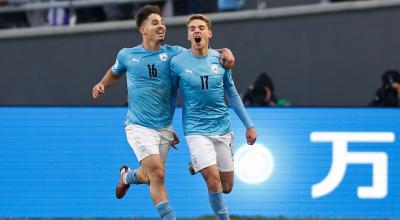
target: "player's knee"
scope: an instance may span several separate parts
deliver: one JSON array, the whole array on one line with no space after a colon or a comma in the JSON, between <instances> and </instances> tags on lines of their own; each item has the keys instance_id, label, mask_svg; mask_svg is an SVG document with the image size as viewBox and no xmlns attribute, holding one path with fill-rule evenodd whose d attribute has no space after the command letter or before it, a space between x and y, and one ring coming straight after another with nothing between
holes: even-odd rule
<instances>
[{"instance_id":1,"label":"player's knee","mask_svg":"<svg viewBox=\"0 0 400 220\"><path fill-rule=\"evenodd\" d=\"M221 183L219 179L218 178L214 178L210 177L212 178L207 178L206 181L209 191L210 190L214 192L219 191L221 187Z\"/></svg>"},{"instance_id":2,"label":"player's knee","mask_svg":"<svg viewBox=\"0 0 400 220\"><path fill-rule=\"evenodd\" d=\"M157 168L156 168L151 171L150 176L150 180L148 181L155 182L163 182L165 177L165 172L163 168L161 167Z\"/></svg>"}]
</instances>

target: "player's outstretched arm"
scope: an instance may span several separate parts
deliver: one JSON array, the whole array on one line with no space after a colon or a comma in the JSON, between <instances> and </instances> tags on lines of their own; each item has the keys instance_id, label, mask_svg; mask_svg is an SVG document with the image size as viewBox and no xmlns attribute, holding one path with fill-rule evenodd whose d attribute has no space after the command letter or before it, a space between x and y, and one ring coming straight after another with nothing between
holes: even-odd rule
<instances>
[{"instance_id":1,"label":"player's outstretched arm","mask_svg":"<svg viewBox=\"0 0 400 220\"><path fill-rule=\"evenodd\" d=\"M111 67L106 73L100 82L95 85L92 90L92 96L95 100L96 99L102 96L105 92L105 90L113 85L117 82L118 82L121 77L121 75L119 75L113 74Z\"/></svg>"},{"instance_id":2,"label":"player's outstretched arm","mask_svg":"<svg viewBox=\"0 0 400 220\"><path fill-rule=\"evenodd\" d=\"M230 71L225 72L224 81L224 89L231 106L239 118L245 126L247 130L246 131L246 136L247 142L249 145L253 145L255 143L257 136L256 132L254 128L254 124L247 113L247 112L244 107L243 103L235 87Z\"/></svg>"},{"instance_id":3,"label":"player's outstretched arm","mask_svg":"<svg viewBox=\"0 0 400 220\"><path fill-rule=\"evenodd\" d=\"M227 48L224 48L220 49L216 49L220 54L221 52L220 61L220 62L224 68L229 69L230 69L234 66L235 62L235 58L231 50Z\"/></svg>"}]
</instances>

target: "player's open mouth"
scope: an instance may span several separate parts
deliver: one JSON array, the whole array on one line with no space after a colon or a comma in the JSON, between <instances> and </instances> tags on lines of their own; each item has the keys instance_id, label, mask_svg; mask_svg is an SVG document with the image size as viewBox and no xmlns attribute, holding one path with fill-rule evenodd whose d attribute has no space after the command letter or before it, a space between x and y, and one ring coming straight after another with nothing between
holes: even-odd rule
<instances>
[{"instance_id":1,"label":"player's open mouth","mask_svg":"<svg viewBox=\"0 0 400 220\"><path fill-rule=\"evenodd\" d=\"M200 43L201 41L201 37L199 36L195 36L194 38L196 43Z\"/></svg>"},{"instance_id":2,"label":"player's open mouth","mask_svg":"<svg viewBox=\"0 0 400 220\"><path fill-rule=\"evenodd\" d=\"M156 34L160 35L164 35L165 33L165 31L161 29L162 30L158 30L157 29Z\"/></svg>"}]
</instances>

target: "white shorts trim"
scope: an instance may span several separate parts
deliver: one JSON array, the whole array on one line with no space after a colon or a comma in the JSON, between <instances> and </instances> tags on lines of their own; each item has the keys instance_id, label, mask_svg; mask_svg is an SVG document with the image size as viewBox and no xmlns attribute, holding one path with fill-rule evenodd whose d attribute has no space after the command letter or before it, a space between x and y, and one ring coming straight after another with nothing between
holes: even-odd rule
<instances>
[{"instance_id":1,"label":"white shorts trim","mask_svg":"<svg viewBox=\"0 0 400 220\"><path fill-rule=\"evenodd\" d=\"M208 136L198 135L190 135L186 136L186 140L188 144L192 163L194 170L197 172L205 168L216 164L221 172L230 172L234 170L233 151L233 133L231 132L223 135Z\"/></svg>"},{"instance_id":2,"label":"white shorts trim","mask_svg":"<svg viewBox=\"0 0 400 220\"><path fill-rule=\"evenodd\" d=\"M139 125L131 124L125 127L126 134L127 140L134 152L139 162L151 155L155 154L159 154L164 162L166 161L168 153L170 149L171 142L173 139L173 134L172 130L168 128L159 130L148 128Z\"/></svg>"}]
</instances>

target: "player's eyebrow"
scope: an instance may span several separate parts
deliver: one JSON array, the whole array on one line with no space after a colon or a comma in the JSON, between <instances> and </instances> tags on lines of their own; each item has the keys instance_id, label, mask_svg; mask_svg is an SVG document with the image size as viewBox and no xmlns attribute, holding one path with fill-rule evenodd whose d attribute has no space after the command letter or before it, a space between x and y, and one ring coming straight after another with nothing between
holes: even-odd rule
<instances>
[{"instance_id":1,"label":"player's eyebrow","mask_svg":"<svg viewBox=\"0 0 400 220\"><path fill-rule=\"evenodd\" d=\"M197 26L195 25L191 25L190 24L189 29L195 29L193 28L198 27L200 29L201 28L205 28L206 26L202 24L198 25Z\"/></svg>"}]
</instances>

